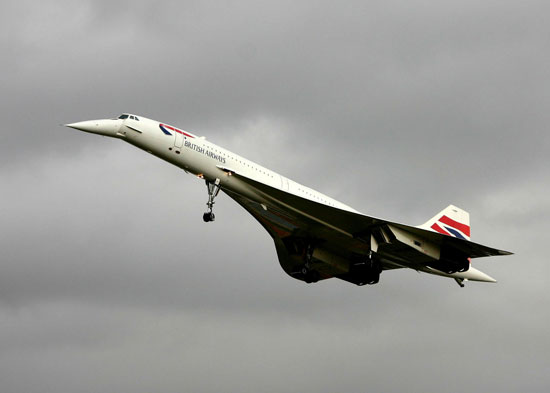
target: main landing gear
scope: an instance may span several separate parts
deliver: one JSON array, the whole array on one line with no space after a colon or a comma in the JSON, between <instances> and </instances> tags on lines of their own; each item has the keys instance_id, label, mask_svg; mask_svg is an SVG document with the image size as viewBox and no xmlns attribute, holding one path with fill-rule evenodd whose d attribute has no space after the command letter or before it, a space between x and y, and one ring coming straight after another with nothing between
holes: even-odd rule
<instances>
[{"instance_id":1,"label":"main landing gear","mask_svg":"<svg viewBox=\"0 0 550 393\"><path fill-rule=\"evenodd\" d=\"M350 274L352 274L354 281L357 285L361 286L366 284L371 285L375 284L379 282L380 274L382 271L382 267L381 263L379 259L375 257L374 253L371 251L366 258L360 261L355 263L350 266Z\"/></svg>"},{"instance_id":2,"label":"main landing gear","mask_svg":"<svg viewBox=\"0 0 550 393\"><path fill-rule=\"evenodd\" d=\"M306 283L314 283L319 281L320 277L319 272L313 269L311 265L313 256L314 247L312 244L308 244L306 247L304 259L306 260L300 271L303 279Z\"/></svg>"},{"instance_id":3,"label":"main landing gear","mask_svg":"<svg viewBox=\"0 0 550 393\"><path fill-rule=\"evenodd\" d=\"M208 192L208 201L207 203L208 211L203 214L203 218L204 222L210 222L215 220L215 216L213 212L214 199L218 194L220 190L220 179L216 178L215 182L211 182L207 180L206 181Z\"/></svg>"}]
</instances>

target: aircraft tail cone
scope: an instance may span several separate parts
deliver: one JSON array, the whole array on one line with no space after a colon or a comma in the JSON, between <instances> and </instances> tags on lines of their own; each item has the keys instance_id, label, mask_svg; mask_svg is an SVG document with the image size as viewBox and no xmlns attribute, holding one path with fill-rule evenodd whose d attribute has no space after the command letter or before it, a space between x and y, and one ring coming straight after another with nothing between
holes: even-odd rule
<instances>
[{"instance_id":1,"label":"aircraft tail cone","mask_svg":"<svg viewBox=\"0 0 550 393\"><path fill-rule=\"evenodd\" d=\"M498 281L493 278L487 274L479 270L472 267L470 267L468 271L462 273L458 273L456 274L461 276L459 277L466 279L470 281L475 281L488 282L495 283Z\"/></svg>"}]
</instances>

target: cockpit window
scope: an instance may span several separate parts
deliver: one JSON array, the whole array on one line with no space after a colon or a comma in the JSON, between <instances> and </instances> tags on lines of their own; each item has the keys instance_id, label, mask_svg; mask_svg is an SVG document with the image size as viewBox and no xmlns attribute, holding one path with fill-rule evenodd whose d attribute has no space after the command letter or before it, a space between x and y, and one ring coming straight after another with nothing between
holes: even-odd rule
<instances>
[{"instance_id":1,"label":"cockpit window","mask_svg":"<svg viewBox=\"0 0 550 393\"><path fill-rule=\"evenodd\" d=\"M138 121L141 120L136 116L128 114L122 114L117 118L120 119L129 119L127 118Z\"/></svg>"}]
</instances>

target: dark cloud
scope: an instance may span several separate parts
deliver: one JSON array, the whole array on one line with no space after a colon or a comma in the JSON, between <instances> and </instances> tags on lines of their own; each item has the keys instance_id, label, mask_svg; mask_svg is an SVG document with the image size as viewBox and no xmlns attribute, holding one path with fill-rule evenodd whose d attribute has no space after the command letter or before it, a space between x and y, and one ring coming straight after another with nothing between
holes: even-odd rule
<instances>
[{"instance_id":1,"label":"dark cloud","mask_svg":"<svg viewBox=\"0 0 550 393\"><path fill-rule=\"evenodd\" d=\"M330 2L125 2L7 1L0 17L0 48L2 52L0 158L0 246L2 250L0 282L0 377L3 391L221 391L328 391L368 389L379 391L461 391L467 386L493 391L543 390L548 384L547 305L545 244L550 212L548 199L549 105L548 5L544 2L348 2L343 5ZM201 223L207 195L203 184L182 171L121 142L79 133L59 124L114 115L127 110L177 125L334 197L368 214L417 225L451 202L471 211L474 240L514 251L517 256L480 260L476 266L500 280L496 286L470 283L462 290L451 281L407 271L384 272L380 285L363 289L334 279L309 286L288 277L279 266L271 239L250 216L223 194L216 203L217 221L212 226Z\"/></svg>"}]
</instances>

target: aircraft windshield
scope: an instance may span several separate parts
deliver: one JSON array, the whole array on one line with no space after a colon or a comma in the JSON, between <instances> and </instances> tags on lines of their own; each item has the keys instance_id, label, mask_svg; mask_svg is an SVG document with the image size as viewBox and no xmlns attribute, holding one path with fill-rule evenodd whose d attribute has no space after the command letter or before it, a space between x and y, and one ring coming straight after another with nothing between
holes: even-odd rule
<instances>
[{"instance_id":1,"label":"aircraft windshield","mask_svg":"<svg viewBox=\"0 0 550 393\"><path fill-rule=\"evenodd\" d=\"M139 121L139 118L136 116L127 114L123 114L119 116L118 119L126 119L130 118L128 119Z\"/></svg>"}]
</instances>

